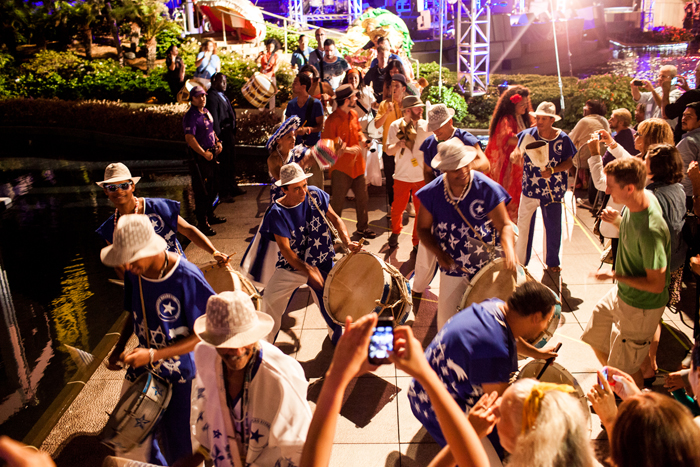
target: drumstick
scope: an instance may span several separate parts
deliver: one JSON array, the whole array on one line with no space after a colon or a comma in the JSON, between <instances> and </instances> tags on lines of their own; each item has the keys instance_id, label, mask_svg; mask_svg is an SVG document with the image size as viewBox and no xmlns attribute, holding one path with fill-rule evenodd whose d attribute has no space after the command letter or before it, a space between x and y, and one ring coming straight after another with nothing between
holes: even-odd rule
<instances>
[{"instance_id":1,"label":"drumstick","mask_svg":"<svg viewBox=\"0 0 700 467\"><path fill-rule=\"evenodd\" d=\"M556 357L551 357L546 360L544 365L542 369L538 375L536 377L537 381L538 380L543 376L547 369L551 366L554 361ZM555 353L559 351L562 345L561 341L555 348L554 351Z\"/></svg>"}]
</instances>

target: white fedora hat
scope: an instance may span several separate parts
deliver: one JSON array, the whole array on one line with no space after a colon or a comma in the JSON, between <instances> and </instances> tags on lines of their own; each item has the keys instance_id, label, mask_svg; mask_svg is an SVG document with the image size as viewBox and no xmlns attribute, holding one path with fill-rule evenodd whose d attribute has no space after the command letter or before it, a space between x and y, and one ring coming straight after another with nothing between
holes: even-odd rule
<instances>
[{"instance_id":1,"label":"white fedora hat","mask_svg":"<svg viewBox=\"0 0 700 467\"><path fill-rule=\"evenodd\" d=\"M306 174L302 168L296 163L288 163L290 164L283 165L280 171L280 180L276 181L275 185L279 187L299 182L308 178L314 174Z\"/></svg>"},{"instance_id":2,"label":"white fedora hat","mask_svg":"<svg viewBox=\"0 0 700 467\"><path fill-rule=\"evenodd\" d=\"M166 241L155 232L149 217L142 214L131 214L120 217L113 235L113 244L102 249L100 254L102 262L106 265L114 267L130 263L140 259L156 255L166 250L167 246Z\"/></svg>"},{"instance_id":3,"label":"white fedora hat","mask_svg":"<svg viewBox=\"0 0 700 467\"><path fill-rule=\"evenodd\" d=\"M105 180L95 183L101 187L107 184L113 183L119 181L130 180L135 184L139 181L141 177L132 177L130 172L128 168L122 163L111 163L105 168L104 179Z\"/></svg>"},{"instance_id":4,"label":"white fedora hat","mask_svg":"<svg viewBox=\"0 0 700 467\"><path fill-rule=\"evenodd\" d=\"M465 145L459 138L451 138L450 139L438 145L438 152L431 162L432 167L441 171L450 171L459 169L471 163L476 157L477 153L476 149L472 146Z\"/></svg>"},{"instance_id":5,"label":"white fedora hat","mask_svg":"<svg viewBox=\"0 0 700 467\"><path fill-rule=\"evenodd\" d=\"M227 291L209 297L206 308L206 314L196 319L193 328L196 335L204 342L218 348L226 348L237 349L253 344L266 337L272 330L274 326L274 319L265 313L256 311L252 301L248 295L241 291Z\"/></svg>"},{"instance_id":6,"label":"white fedora hat","mask_svg":"<svg viewBox=\"0 0 700 467\"><path fill-rule=\"evenodd\" d=\"M427 131L433 132L446 124L449 120L453 118L455 114L455 109L449 108L444 104L431 105L430 101L426 101L426 111L428 123L427 124Z\"/></svg>"},{"instance_id":7,"label":"white fedora hat","mask_svg":"<svg viewBox=\"0 0 700 467\"><path fill-rule=\"evenodd\" d=\"M534 112L530 111L529 114L534 117L541 116L553 117L555 122L561 120L560 116L556 114L556 108L554 104L550 102L544 101L539 104Z\"/></svg>"}]
</instances>

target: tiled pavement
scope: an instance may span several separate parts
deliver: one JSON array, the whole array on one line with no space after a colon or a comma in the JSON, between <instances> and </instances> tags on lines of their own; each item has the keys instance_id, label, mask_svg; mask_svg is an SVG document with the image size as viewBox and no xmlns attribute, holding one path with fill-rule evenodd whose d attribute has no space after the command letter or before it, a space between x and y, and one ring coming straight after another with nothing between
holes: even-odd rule
<instances>
[{"instance_id":1,"label":"tiled pavement","mask_svg":"<svg viewBox=\"0 0 700 467\"><path fill-rule=\"evenodd\" d=\"M331 464L335 467L354 466L426 466L439 449L411 413L406 396L410 378L392 365L385 365L373 373L360 377L348 390L337 428ZM592 233L592 217L589 211L579 209L570 241L565 241L562 273L563 315L553 341L563 343L557 362L569 371L587 393L595 381L595 371L599 365L591 348L579 340L597 301L612 285L589 279L589 274L600 266L601 246ZM301 288L293 297L277 345L301 363L310 382L309 399L313 407L333 353L324 322L317 307L307 291ZM214 227L218 233L212 240L217 249L228 253L236 252L235 260L237 264L256 230L269 200L268 186L248 186L248 193L231 204L221 204L216 213L229 219L228 223ZM396 266L407 276L412 272L414 259L411 254L411 231L414 220L404 214L404 226L398 250L390 251L387 244L390 231L383 188L370 187L370 226L380 235L365 248ZM80 420L94 420L94 416L76 417L75 412L108 411L95 402L81 406L96 393L105 407L116 403L115 392L89 389L92 384L103 384L104 372L98 371L58 426L62 434L52 434L42 448L52 451L60 449L69 434L79 432L99 432L99 424L81 425ZM679 316L667 311L664 317L668 326L676 334L665 331L660 345L659 362L661 369L672 370L683 357L691 330L680 322ZM437 277L424 295L417 317L412 313L409 319L415 333L426 346L436 333L435 318L438 283ZM532 276L558 291L559 278L551 276L543 270L541 258L541 222L535 238L536 253L527 268ZM592 437L602 459L607 449L606 438L596 414L591 414ZM354 203L348 201L342 215L350 233L356 229ZM203 264L211 259L191 244L186 252L192 263ZM112 387L119 379L118 375L110 374ZM686 295L694 294L694 290L688 290Z\"/></svg>"}]
</instances>

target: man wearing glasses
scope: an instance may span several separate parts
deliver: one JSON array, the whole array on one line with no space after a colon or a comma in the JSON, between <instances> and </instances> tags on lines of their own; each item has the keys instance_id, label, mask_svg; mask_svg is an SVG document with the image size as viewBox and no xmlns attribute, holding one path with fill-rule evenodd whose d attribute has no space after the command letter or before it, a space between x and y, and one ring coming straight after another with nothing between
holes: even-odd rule
<instances>
[{"instance_id":1,"label":"man wearing glasses","mask_svg":"<svg viewBox=\"0 0 700 467\"><path fill-rule=\"evenodd\" d=\"M135 185L142 177L133 177L127 167L121 163L112 163L106 167L103 181L97 182L97 185L103 188L106 195L115 207L115 213L98 228L96 232L109 244L113 244L113 234L118 220L122 215L137 214L144 214L148 216L157 234L166 240L168 251L184 256L184 251L176 237L178 231L200 248L210 254L220 263L225 263L229 257L216 249L208 238L198 229L190 224L179 215L180 209L180 203L173 200L154 198L139 198L134 195Z\"/></svg>"}]
</instances>

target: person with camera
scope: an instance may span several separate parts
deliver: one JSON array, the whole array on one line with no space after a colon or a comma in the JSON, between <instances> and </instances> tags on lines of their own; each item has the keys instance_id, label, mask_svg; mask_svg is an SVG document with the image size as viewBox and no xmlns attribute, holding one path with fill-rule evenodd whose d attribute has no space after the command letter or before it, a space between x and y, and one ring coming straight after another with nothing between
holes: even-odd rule
<instances>
[{"instance_id":1,"label":"person with camera","mask_svg":"<svg viewBox=\"0 0 700 467\"><path fill-rule=\"evenodd\" d=\"M218 179L219 162L217 158L223 148L222 144L215 132L213 118L210 112L206 109L207 95L203 88L195 85L190 92L191 105L183 119L183 126L188 149L190 172L195 201L195 213L199 228L205 235L210 236L216 235L215 231L211 228L211 224L218 224L226 222L226 218L215 216L214 211L214 202L218 194Z\"/></svg>"},{"instance_id":2,"label":"person with camera","mask_svg":"<svg viewBox=\"0 0 700 467\"><path fill-rule=\"evenodd\" d=\"M670 89L671 84L677 73L677 68L673 65L665 65L660 68L657 81L659 85L655 88L649 80L643 79L633 79L630 83L632 96L634 101L644 106L645 112L645 119L654 118L664 118L673 130L676 127L677 119L669 119L664 116L663 110L664 106L663 91L663 87L666 86ZM669 103L673 103L681 96L681 92L676 88L668 94Z\"/></svg>"},{"instance_id":3,"label":"person with camera","mask_svg":"<svg viewBox=\"0 0 700 467\"><path fill-rule=\"evenodd\" d=\"M696 89L690 89L687 79L680 75L676 77L677 83L676 93L681 88L684 92L678 97L672 100L672 86L671 81L664 81L662 84L663 93L662 98L663 111L666 119L677 119L681 118L687 106L692 103L700 101L700 89L697 88L700 86L700 62L697 62L694 72L696 85ZM674 140L677 145L688 130L684 129L681 124L677 124L674 130Z\"/></svg>"}]
</instances>

